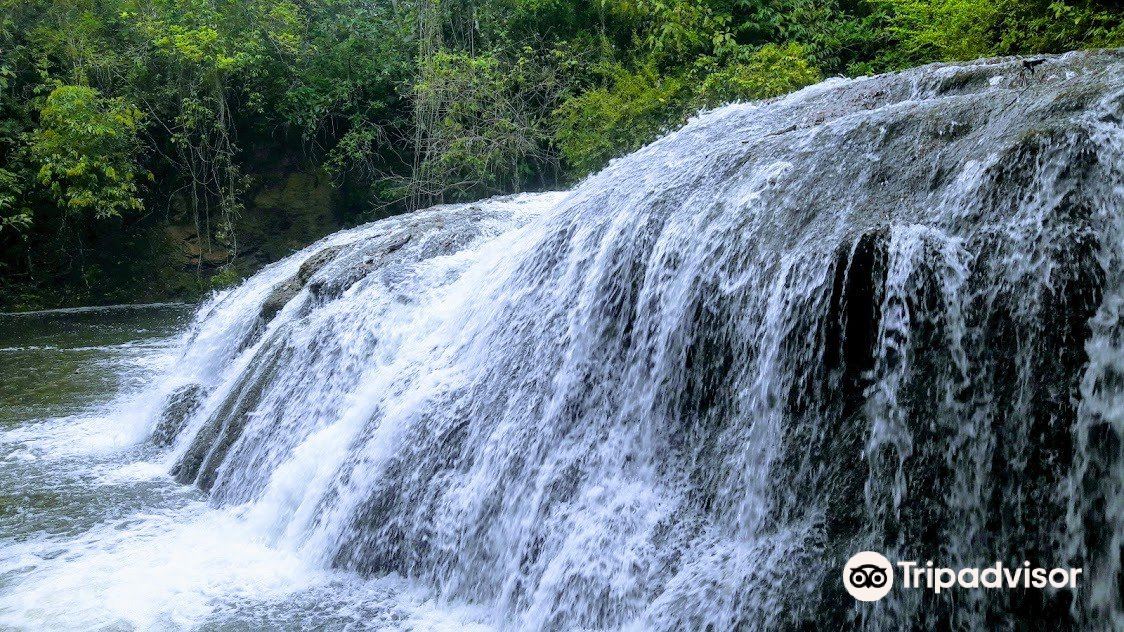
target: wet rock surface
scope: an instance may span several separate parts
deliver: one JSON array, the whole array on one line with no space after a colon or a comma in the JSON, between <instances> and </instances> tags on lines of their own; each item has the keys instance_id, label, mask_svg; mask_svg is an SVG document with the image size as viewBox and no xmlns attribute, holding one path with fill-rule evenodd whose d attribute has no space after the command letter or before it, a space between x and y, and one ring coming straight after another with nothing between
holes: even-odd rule
<instances>
[{"instance_id":1,"label":"wet rock surface","mask_svg":"<svg viewBox=\"0 0 1124 632\"><path fill-rule=\"evenodd\" d=\"M197 384L190 384L182 387L174 391L166 400L151 439L154 444L163 447L170 445L181 430L187 418L198 406L205 394L202 386Z\"/></svg>"}]
</instances>

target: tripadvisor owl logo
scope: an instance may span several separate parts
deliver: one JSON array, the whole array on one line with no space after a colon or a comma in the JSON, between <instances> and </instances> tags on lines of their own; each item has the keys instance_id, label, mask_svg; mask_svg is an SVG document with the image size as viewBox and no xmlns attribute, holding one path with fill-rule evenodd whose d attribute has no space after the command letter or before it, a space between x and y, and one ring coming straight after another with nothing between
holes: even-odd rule
<instances>
[{"instance_id":1,"label":"tripadvisor owl logo","mask_svg":"<svg viewBox=\"0 0 1124 632\"><path fill-rule=\"evenodd\" d=\"M843 579L844 587L851 596L860 601L876 601L888 594L893 585L893 567L889 560L879 553L868 551L862 551L851 557L844 566L843 573Z\"/></svg>"},{"instance_id":2,"label":"tripadvisor owl logo","mask_svg":"<svg viewBox=\"0 0 1124 632\"><path fill-rule=\"evenodd\" d=\"M984 567L966 567L958 569L939 566L930 560L922 564L916 561L898 561L902 589L928 589L937 595L952 589L1042 589L1047 588L1076 590L1083 568L1048 568L1032 566L1030 560L1009 567L999 561ZM893 564L883 555L872 551L862 551L851 557L843 568L843 583L847 592L857 600L867 602L878 601L889 593L894 584Z\"/></svg>"}]
</instances>

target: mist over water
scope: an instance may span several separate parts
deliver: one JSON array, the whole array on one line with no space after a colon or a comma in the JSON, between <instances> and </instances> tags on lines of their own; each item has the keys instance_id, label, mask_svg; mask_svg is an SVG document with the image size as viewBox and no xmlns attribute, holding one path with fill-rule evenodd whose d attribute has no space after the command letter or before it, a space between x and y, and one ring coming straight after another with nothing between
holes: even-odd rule
<instances>
[{"instance_id":1,"label":"mist over water","mask_svg":"<svg viewBox=\"0 0 1124 632\"><path fill-rule=\"evenodd\" d=\"M0 625L70 627L86 623L163 628L302 627L566 629L1010 629L1108 629L1124 627L1122 604L1124 375L1124 55L1106 52L1052 57L1029 76L1015 59L930 67L862 80L835 79L768 103L733 105L710 112L565 192L517 196L431 209L344 231L289 257L201 307L183 333L129 351L141 368L111 372L138 377L108 404L5 428L0 443L3 477L27 479L22 489L100 498L52 505L50 516L90 515L57 527L47 518L0 521ZM861 549L953 567L1023 562L1086 569L1079 591L893 591L882 601L861 605L842 592L842 563Z\"/></svg>"}]
</instances>

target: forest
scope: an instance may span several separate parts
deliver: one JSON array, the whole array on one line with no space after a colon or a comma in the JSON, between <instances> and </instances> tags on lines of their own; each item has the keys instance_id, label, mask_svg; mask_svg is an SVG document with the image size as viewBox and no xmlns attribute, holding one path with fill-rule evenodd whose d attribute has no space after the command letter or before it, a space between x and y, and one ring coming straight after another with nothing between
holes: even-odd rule
<instances>
[{"instance_id":1,"label":"forest","mask_svg":"<svg viewBox=\"0 0 1124 632\"><path fill-rule=\"evenodd\" d=\"M725 103L772 98L833 76L859 77L934 62L1124 46L1124 8L1107 0L0 0L0 309L188 299L232 283L336 229L436 204L474 200L498 194L562 188L677 127L696 113Z\"/></svg>"}]
</instances>

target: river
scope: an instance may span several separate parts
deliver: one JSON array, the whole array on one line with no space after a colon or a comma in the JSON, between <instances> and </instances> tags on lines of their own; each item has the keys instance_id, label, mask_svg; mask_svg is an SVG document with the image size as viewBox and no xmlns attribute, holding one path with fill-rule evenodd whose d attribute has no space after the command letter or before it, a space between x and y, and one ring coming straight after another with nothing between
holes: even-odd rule
<instances>
[{"instance_id":1,"label":"river","mask_svg":"<svg viewBox=\"0 0 1124 632\"><path fill-rule=\"evenodd\" d=\"M239 508L214 508L196 487L177 484L168 475L168 465L144 438L143 387L175 361L180 332L192 315L192 306L159 305L52 311L21 315L0 315L0 357L5 373L0 385L0 629L205 630L306 629L313 626L340 629L471 629L480 613L435 603L396 577L362 581L351 574L317 569L292 553L266 546L240 515Z\"/></svg>"}]
</instances>

